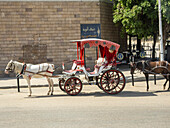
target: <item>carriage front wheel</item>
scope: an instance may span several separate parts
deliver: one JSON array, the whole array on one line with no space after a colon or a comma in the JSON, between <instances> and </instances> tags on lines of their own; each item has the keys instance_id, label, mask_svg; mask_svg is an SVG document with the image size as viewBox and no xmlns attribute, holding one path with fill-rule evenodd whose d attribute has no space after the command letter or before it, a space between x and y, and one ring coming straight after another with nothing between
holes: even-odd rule
<instances>
[{"instance_id":1,"label":"carriage front wheel","mask_svg":"<svg viewBox=\"0 0 170 128\"><path fill-rule=\"evenodd\" d=\"M65 80L63 79L61 80L59 80L59 88L64 92L65 92L64 85Z\"/></svg>"},{"instance_id":2,"label":"carriage front wheel","mask_svg":"<svg viewBox=\"0 0 170 128\"><path fill-rule=\"evenodd\" d=\"M103 91L109 94L116 94L120 92L124 89L125 85L126 81L125 83L125 78L123 74L123 73L118 70L109 70L104 73L103 74L100 79L100 84Z\"/></svg>"},{"instance_id":3,"label":"carriage front wheel","mask_svg":"<svg viewBox=\"0 0 170 128\"><path fill-rule=\"evenodd\" d=\"M73 95L72 96L76 95L80 93L82 89L82 83L80 79L76 77L71 77L67 79L64 84L64 88L65 92L69 95Z\"/></svg>"}]
</instances>

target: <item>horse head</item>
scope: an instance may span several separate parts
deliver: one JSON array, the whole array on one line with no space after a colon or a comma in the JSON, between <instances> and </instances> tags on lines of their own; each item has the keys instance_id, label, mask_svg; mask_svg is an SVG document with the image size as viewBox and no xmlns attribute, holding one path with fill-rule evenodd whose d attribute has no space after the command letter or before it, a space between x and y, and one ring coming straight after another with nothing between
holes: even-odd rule
<instances>
[{"instance_id":1,"label":"horse head","mask_svg":"<svg viewBox=\"0 0 170 128\"><path fill-rule=\"evenodd\" d=\"M14 71L15 65L13 61L14 60L10 60L7 65L5 69L5 73L8 74L10 72Z\"/></svg>"}]
</instances>

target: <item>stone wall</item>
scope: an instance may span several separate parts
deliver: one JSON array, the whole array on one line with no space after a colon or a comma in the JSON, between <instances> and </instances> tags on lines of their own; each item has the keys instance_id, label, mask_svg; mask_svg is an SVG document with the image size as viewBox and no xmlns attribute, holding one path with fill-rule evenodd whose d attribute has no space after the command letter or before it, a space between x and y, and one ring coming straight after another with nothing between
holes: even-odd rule
<instances>
[{"instance_id":1,"label":"stone wall","mask_svg":"<svg viewBox=\"0 0 170 128\"><path fill-rule=\"evenodd\" d=\"M119 24L114 24L113 21L113 17L112 6L113 8L112 4L104 2L101 2L100 5L100 9L101 7L100 11L101 23L100 21L101 25L101 36L104 40L105 39L112 41L116 43L121 44L119 51L125 51L127 46L127 38L126 34L123 34L121 30L121 25Z\"/></svg>"},{"instance_id":2,"label":"stone wall","mask_svg":"<svg viewBox=\"0 0 170 128\"><path fill-rule=\"evenodd\" d=\"M72 64L71 60L76 59L76 44L70 43L70 40L80 39L80 24L101 24L101 32L102 38L120 43L119 29L120 28L112 24L112 20L110 17L112 8L111 5L107 4L100 3L97 1L86 2L80 1L71 2L67 1L35 2L26 2L22 1L18 2L6 2L2 1L4 2L0 2L0 75L2 76L5 67L9 60L15 60L28 63L40 63L45 62L54 63L57 67L61 67L62 62L66 62L66 67L70 68ZM92 49L87 50L87 61L92 68L96 57L89 57L88 55L95 54L95 48L90 48Z\"/></svg>"}]
</instances>

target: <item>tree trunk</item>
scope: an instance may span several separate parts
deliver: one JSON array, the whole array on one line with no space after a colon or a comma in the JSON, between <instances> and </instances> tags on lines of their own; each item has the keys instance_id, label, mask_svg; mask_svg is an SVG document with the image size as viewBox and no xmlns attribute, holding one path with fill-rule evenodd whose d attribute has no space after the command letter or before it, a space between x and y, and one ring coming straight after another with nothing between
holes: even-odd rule
<instances>
[{"instance_id":1,"label":"tree trunk","mask_svg":"<svg viewBox=\"0 0 170 128\"><path fill-rule=\"evenodd\" d=\"M164 48L165 50L166 40L167 40L169 35L168 34L170 31L170 24L169 24L166 22L164 22L163 31L163 42Z\"/></svg>"},{"instance_id":2,"label":"tree trunk","mask_svg":"<svg viewBox=\"0 0 170 128\"><path fill-rule=\"evenodd\" d=\"M155 32L153 35L153 47L152 56L152 60L155 60L155 49L156 43L156 39L157 37Z\"/></svg>"},{"instance_id":3,"label":"tree trunk","mask_svg":"<svg viewBox=\"0 0 170 128\"><path fill-rule=\"evenodd\" d=\"M130 54L132 51L131 38L133 36L129 35L129 50Z\"/></svg>"},{"instance_id":4,"label":"tree trunk","mask_svg":"<svg viewBox=\"0 0 170 128\"><path fill-rule=\"evenodd\" d=\"M141 38L140 40L137 36L137 48L138 52L137 54L139 57L139 53L141 52Z\"/></svg>"}]
</instances>

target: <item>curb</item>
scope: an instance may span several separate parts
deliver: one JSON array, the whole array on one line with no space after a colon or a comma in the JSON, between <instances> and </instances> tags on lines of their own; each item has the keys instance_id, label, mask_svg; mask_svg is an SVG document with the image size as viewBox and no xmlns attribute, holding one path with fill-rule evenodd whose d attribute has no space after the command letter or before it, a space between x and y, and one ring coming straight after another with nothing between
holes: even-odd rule
<instances>
[{"instance_id":1,"label":"curb","mask_svg":"<svg viewBox=\"0 0 170 128\"><path fill-rule=\"evenodd\" d=\"M145 77L137 77L137 79L135 75L134 77L134 82L139 82L146 81ZM13 89L18 88L17 85L15 86L8 86L0 87L0 89ZM30 86L34 88L39 87L48 87L48 84L44 85L32 85ZM132 81L131 76L126 76L126 83L131 83ZM156 76L156 80L160 80L165 79L161 76ZM82 79L83 86L84 85L91 85L87 82L83 82L86 80ZM149 81L154 81L154 76L150 76L149 79ZM20 88L28 88L28 86L26 85L20 85ZM55 86L53 87L58 87L58 83L53 85ZM3 78L8 80L10 78ZM12 79L14 79L13 77Z\"/></svg>"}]
</instances>

